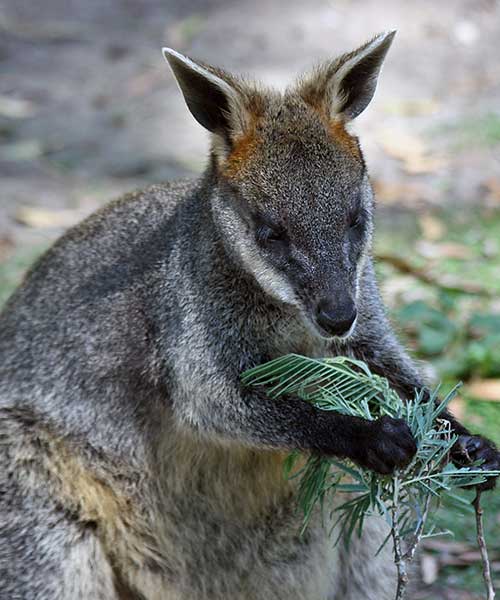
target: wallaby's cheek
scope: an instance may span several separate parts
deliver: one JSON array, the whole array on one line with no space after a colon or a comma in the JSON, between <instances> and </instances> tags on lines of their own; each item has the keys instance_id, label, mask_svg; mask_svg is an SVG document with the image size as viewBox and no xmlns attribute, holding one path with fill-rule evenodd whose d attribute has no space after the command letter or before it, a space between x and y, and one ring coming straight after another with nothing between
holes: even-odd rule
<instances>
[{"instance_id":1,"label":"wallaby's cheek","mask_svg":"<svg viewBox=\"0 0 500 600\"><path fill-rule=\"evenodd\" d=\"M285 276L263 259L258 250L247 248L244 251L243 259L248 268L254 276L257 282L264 291L276 299L286 304L301 308L300 302L292 286Z\"/></svg>"}]
</instances>

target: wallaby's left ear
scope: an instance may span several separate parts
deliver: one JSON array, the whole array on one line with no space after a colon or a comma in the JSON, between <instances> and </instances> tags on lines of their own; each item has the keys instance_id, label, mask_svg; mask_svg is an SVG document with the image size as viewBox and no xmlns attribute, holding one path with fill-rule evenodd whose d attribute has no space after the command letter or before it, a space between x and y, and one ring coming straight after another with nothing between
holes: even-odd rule
<instances>
[{"instance_id":1,"label":"wallaby's left ear","mask_svg":"<svg viewBox=\"0 0 500 600\"><path fill-rule=\"evenodd\" d=\"M327 112L329 117L341 116L346 122L355 118L369 105L374 94L382 64L395 35L396 31L392 30L378 35L368 42L354 51L343 55L334 61L323 65L309 77L301 81L299 85L299 92L305 101L317 108Z\"/></svg>"},{"instance_id":2,"label":"wallaby's left ear","mask_svg":"<svg viewBox=\"0 0 500 600\"><path fill-rule=\"evenodd\" d=\"M241 88L231 76L223 71L197 62L169 48L163 48L162 52L170 66L181 90L187 105L194 118L207 130L223 139L229 144L233 136L244 130L248 114L243 105L243 94Z\"/></svg>"}]
</instances>

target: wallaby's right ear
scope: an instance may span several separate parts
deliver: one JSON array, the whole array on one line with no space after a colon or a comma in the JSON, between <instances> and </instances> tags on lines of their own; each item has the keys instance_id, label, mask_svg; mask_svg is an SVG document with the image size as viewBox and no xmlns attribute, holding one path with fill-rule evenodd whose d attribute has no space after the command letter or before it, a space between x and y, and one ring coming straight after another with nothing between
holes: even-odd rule
<instances>
[{"instance_id":1,"label":"wallaby's right ear","mask_svg":"<svg viewBox=\"0 0 500 600\"><path fill-rule=\"evenodd\" d=\"M234 135L242 132L245 126L246 116L240 92L231 77L221 71L200 64L170 48L162 48L163 54L171 68L181 90L189 110L198 122L209 131L222 137L229 145Z\"/></svg>"},{"instance_id":2,"label":"wallaby's right ear","mask_svg":"<svg viewBox=\"0 0 500 600\"><path fill-rule=\"evenodd\" d=\"M339 117L344 121L349 121L357 117L368 106L375 92L378 77L387 52L391 45L396 31L392 30L378 35L362 46L352 52L341 56L335 60L324 64L318 69L299 83L299 93L307 103L320 110L330 119Z\"/></svg>"}]
</instances>

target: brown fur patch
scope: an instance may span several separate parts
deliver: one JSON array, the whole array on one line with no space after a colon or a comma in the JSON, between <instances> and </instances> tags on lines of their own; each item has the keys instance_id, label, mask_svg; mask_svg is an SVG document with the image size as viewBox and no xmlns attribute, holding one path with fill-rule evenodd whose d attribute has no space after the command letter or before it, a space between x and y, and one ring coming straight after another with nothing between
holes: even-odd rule
<instances>
[{"instance_id":1,"label":"brown fur patch","mask_svg":"<svg viewBox=\"0 0 500 600\"><path fill-rule=\"evenodd\" d=\"M114 523L118 520L128 520L131 516L130 500L113 488L111 483L101 479L78 457L74 455L58 440L54 443L47 461L49 470L53 476L57 477L60 485L59 493L64 502L76 511L82 521L95 521L99 526Z\"/></svg>"},{"instance_id":2,"label":"brown fur patch","mask_svg":"<svg viewBox=\"0 0 500 600\"><path fill-rule=\"evenodd\" d=\"M242 177L246 167L256 153L261 141L258 132L258 128L265 115L269 100L261 90L249 88L234 82L234 86L239 91L240 101L233 109L231 116L232 127L228 139L216 134L212 136L212 152L216 159L219 173L227 178L236 180Z\"/></svg>"},{"instance_id":3,"label":"brown fur patch","mask_svg":"<svg viewBox=\"0 0 500 600\"><path fill-rule=\"evenodd\" d=\"M357 159L361 159L361 154L358 142L356 137L348 133L342 120L340 119L334 119L329 122L328 131L333 140L339 145L348 153L353 157Z\"/></svg>"},{"instance_id":4,"label":"brown fur patch","mask_svg":"<svg viewBox=\"0 0 500 600\"><path fill-rule=\"evenodd\" d=\"M332 74L329 70L323 72L319 72L315 80L303 83L300 89L300 96L320 118L324 124L330 137L349 154L356 159L361 159L361 153L358 142L356 137L348 133L345 127L345 122L341 116L331 116L330 102L326 90L328 81Z\"/></svg>"},{"instance_id":5,"label":"brown fur patch","mask_svg":"<svg viewBox=\"0 0 500 600\"><path fill-rule=\"evenodd\" d=\"M141 514L142 507L133 481L121 467L99 457L89 448L78 445L31 419L27 420L24 415L11 414L9 421L10 431L0 439L0 449L8 452L7 468L16 478L25 493L43 493L84 526L93 525L107 555L113 558L113 563L122 563L129 572L132 565L142 565L147 559L160 560L154 544L148 543L152 539L151 528ZM0 424L3 416L0 410Z\"/></svg>"},{"instance_id":6,"label":"brown fur patch","mask_svg":"<svg viewBox=\"0 0 500 600\"><path fill-rule=\"evenodd\" d=\"M247 165L251 162L253 157L255 156L262 141L257 133L255 124L252 128L236 140L232 150L223 164L220 173L229 179L238 180L245 174Z\"/></svg>"}]
</instances>

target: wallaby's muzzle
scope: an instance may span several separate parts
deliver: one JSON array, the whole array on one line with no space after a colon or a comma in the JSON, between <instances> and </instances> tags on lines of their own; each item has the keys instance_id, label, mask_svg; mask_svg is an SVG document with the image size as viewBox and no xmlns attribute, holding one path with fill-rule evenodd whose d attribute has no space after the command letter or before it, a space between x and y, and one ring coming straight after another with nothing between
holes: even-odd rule
<instances>
[{"instance_id":1,"label":"wallaby's muzzle","mask_svg":"<svg viewBox=\"0 0 500 600\"><path fill-rule=\"evenodd\" d=\"M315 310L315 317L317 325L329 336L342 337L347 337L353 331L357 316L357 311L354 302L349 295L339 300L334 300L330 298L324 298L319 301Z\"/></svg>"}]
</instances>

